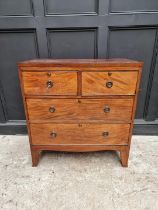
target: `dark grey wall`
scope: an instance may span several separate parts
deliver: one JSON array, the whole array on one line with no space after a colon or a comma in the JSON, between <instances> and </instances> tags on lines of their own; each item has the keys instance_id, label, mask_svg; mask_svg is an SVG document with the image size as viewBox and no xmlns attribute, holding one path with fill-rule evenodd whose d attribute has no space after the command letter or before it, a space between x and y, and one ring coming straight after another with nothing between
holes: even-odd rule
<instances>
[{"instance_id":1,"label":"dark grey wall","mask_svg":"<svg viewBox=\"0 0 158 210\"><path fill-rule=\"evenodd\" d=\"M0 2L0 123L0 133L8 133L13 134L26 132L25 119L16 64L19 61L34 58L101 58L124 57L144 61L144 65L141 83L141 91L139 95L135 125L135 133L144 134L158 134L158 61L157 57L158 43L158 0L152 0L81 0L6 0Z\"/></svg>"}]
</instances>

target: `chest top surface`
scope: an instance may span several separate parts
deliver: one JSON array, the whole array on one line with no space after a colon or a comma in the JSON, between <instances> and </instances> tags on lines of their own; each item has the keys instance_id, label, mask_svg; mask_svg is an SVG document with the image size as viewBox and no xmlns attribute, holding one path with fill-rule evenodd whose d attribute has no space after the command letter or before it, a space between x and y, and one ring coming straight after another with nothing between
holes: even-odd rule
<instances>
[{"instance_id":1,"label":"chest top surface","mask_svg":"<svg viewBox=\"0 0 158 210\"><path fill-rule=\"evenodd\" d=\"M36 59L34 60L30 60L18 63L18 67L23 70L32 70L30 69L37 70L44 70L44 67L56 68L56 69L60 68L62 70L63 67L65 71L67 68L71 70L83 70L90 69L94 70L98 68L105 70L109 68L116 70L138 70L142 67L143 63L141 62L128 59Z\"/></svg>"}]
</instances>

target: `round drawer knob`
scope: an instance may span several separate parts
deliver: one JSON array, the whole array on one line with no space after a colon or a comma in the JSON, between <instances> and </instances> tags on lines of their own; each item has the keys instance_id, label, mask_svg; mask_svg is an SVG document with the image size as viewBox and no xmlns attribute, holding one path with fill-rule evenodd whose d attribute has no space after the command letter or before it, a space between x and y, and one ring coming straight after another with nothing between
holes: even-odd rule
<instances>
[{"instance_id":1,"label":"round drawer knob","mask_svg":"<svg viewBox=\"0 0 158 210\"><path fill-rule=\"evenodd\" d=\"M53 86L53 82L50 80L48 80L46 84L47 86L47 88L52 88Z\"/></svg>"},{"instance_id":2,"label":"round drawer knob","mask_svg":"<svg viewBox=\"0 0 158 210\"><path fill-rule=\"evenodd\" d=\"M57 133L53 132L51 132L50 135L52 138L56 138L57 137Z\"/></svg>"},{"instance_id":3,"label":"round drawer knob","mask_svg":"<svg viewBox=\"0 0 158 210\"><path fill-rule=\"evenodd\" d=\"M103 132L102 135L104 137L108 137L109 136L109 132L105 131L107 132Z\"/></svg>"},{"instance_id":4,"label":"round drawer knob","mask_svg":"<svg viewBox=\"0 0 158 210\"><path fill-rule=\"evenodd\" d=\"M105 106L104 111L105 113L109 113L110 111L110 107L109 106Z\"/></svg>"},{"instance_id":5,"label":"round drawer knob","mask_svg":"<svg viewBox=\"0 0 158 210\"><path fill-rule=\"evenodd\" d=\"M49 107L49 112L51 113L53 113L57 110L53 107Z\"/></svg>"},{"instance_id":6,"label":"round drawer knob","mask_svg":"<svg viewBox=\"0 0 158 210\"><path fill-rule=\"evenodd\" d=\"M113 82L112 81L108 81L107 83L106 81L106 86L107 88L111 88L113 86Z\"/></svg>"}]
</instances>

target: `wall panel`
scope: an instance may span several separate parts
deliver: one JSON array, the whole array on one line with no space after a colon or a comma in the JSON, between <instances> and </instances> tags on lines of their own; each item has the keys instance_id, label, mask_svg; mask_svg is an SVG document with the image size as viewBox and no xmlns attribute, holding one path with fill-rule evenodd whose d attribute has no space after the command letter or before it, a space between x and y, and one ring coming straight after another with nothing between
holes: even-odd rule
<instances>
[{"instance_id":1,"label":"wall panel","mask_svg":"<svg viewBox=\"0 0 158 210\"><path fill-rule=\"evenodd\" d=\"M46 15L61 15L80 14L80 15L85 14L96 14L98 11L98 6L99 0L65 0L64 2L61 0L44 0L45 10Z\"/></svg>"},{"instance_id":2,"label":"wall panel","mask_svg":"<svg viewBox=\"0 0 158 210\"><path fill-rule=\"evenodd\" d=\"M125 28L116 28L110 29L108 44L109 45L108 50L108 54L109 58L119 57L123 58L124 57L131 59L135 59L137 60L144 61L144 66L142 76L140 89L141 89L139 96L137 108L137 112L136 117L138 118L142 118L144 117L144 113L146 101L146 97L148 84L152 63L154 47L155 45L156 29L148 28L130 28L123 27Z\"/></svg>"},{"instance_id":3,"label":"wall panel","mask_svg":"<svg viewBox=\"0 0 158 210\"><path fill-rule=\"evenodd\" d=\"M110 12L146 12L144 11L149 12L151 12L158 11L158 1L156 0L136 0L138 1L130 0L111 0L110 3Z\"/></svg>"},{"instance_id":4,"label":"wall panel","mask_svg":"<svg viewBox=\"0 0 158 210\"><path fill-rule=\"evenodd\" d=\"M7 31L0 31L0 77L1 87L3 91L3 97L5 101L5 106L3 105L4 109L7 114L7 120L24 120L25 118L24 114L20 88L19 83L18 73L16 63L21 60L32 59L30 58L35 58L39 55L38 54L35 31L20 31L16 30L14 31L11 30Z\"/></svg>"},{"instance_id":5,"label":"wall panel","mask_svg":"<svg viewBox=\"0 0 158 210\"><path fill-rule=\"evenodd\" d=\"M97 56L97 33L96 29L62 29L60 30L48 30L48 44L50 56L52 58L96 58Z\"/></svg>"},{"instance_id":6,"label":"wall panel","mask_svg":"<svg viewBox=\"0 0 158 210\"><path fill-rule=\"evenodd\" d=\"M32 0L0 0L0 16L16 16L14 15L21 16L25 16L32 15L33 13L33 7Z\"/></svg>"}]
</instances>

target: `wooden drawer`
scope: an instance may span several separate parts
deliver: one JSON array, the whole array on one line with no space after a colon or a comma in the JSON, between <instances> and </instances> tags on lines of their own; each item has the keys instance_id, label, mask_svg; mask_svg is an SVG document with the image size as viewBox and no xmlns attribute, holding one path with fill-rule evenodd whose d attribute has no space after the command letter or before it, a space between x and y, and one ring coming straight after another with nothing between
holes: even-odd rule
<instances>
[{"instance_id":1,"label":"wooden drawer","mask_svg":"<svg viewBox=\"0 0 158 210\"><path fill-rule=\"evenodd\" d=\"M128 124L31 124L30 129L31 130L32 142L33 145L63 145L61 144L70 145L87 145L85 144L92 145L97 145L95 144L104 145L124 145L128 144L128 138L130 125Z\"/></svg>"},{"instance_id":2,"label":"wooden drawer","mask_svg":"<svg viewBox=\"0 0 158 210\"><path fill-rule=\"evenodd\" d=\"M129 121L131 120L133 101L133 99L122 99L116 98L118 99L27 99L26 101L28 110L29 120L31 121L48 120L46 121L57 120L110 120Z\"/></svg>"},{"instance_id":3,"label":"wooden drawer","mask_svg":"<svg viewBox=\"0 0 158 210\"><path fill-rule=\"evenodd\" d=\"M135 94L136 88L137 76L137 72L114 72L110 71L112 72L83 72L82 75L82 94L85 96L92 95L90 96L97 95L131 95Z\"/></svg>"},{"instance_id":4,"label":"wooden drawer","mask_svg":"<svg viewBox=\"0 0 158 210\"><path fill-rule=\"evenodd\" d=\"M57 71L59 72L23 72L22 75L24 87L24 93L30 95L76 95L77 93L77 73L75 72L63 72Z\"/></svg>"}]
</instances>

